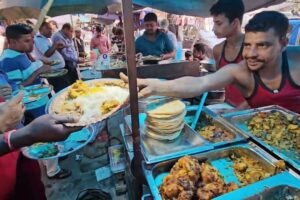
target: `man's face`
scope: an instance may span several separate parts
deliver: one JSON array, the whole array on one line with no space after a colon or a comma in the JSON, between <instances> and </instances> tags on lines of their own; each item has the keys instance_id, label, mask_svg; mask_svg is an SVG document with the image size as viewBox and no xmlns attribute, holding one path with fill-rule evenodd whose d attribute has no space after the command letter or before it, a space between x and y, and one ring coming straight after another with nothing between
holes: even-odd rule
<instances>
[{"instance_id":1,"label":"man's face","mask_svg":"<svg viewBox=\"0 0 300 200\"><path fill-rule=\"evenodd\" d=\"M204 58L204 54L200 51L199 51L194 48L193 51L193 55L194 59L203 60Z\"/></svg>"},{"instance_id":2,"label":"man's face","mask_svg":"<svg viewBox=\"0 0 300 200\"><path fill-rule=\"evenodd\" d=\"M252 71L256 71L261 69L266 66L273 65L275 65L278 57L282 52L284 48L285 45L284 40L279 38L275 33L274 29L270 28L267 32L247 32L245 35L243 54L243 56L247 64L248 68Z\"/></svg>"},{"instance_id":3,"label":"man's face","mask_svg":"<svg viewBox=\"0 0 300 200\"><path fill-rule=\"evenodd\" d=\"M234 29L234 23L230 22L228 18L226 18L225 14L219 14L221 15L217 15L213 16L213 21L214 23L213 30L215 34L218 38L223 38L227 37L232 34L232 33Z\"/></svg>"},{"instance_id":4,"label":"man's face","mask_svg":"<svg viewBox=\"0 0 300 200\"><path fill-rule=\"evenodd\" d=\"M74 38L73 37L73 28L69 28L71 29L64 29L64 34L70 39Z\"/></svg>"},{"instance_id":5,"label":"man's face","mask_svg":"<svg viewBox=\"0 0 300 200\"><path fill-rule=\"evenodd\" d=\"M48 23L46 23L41 29L40 31L42 35L43 35L48 38L50 38L52 35L52 28L50 24Z\"/></svg>"},{"instance_id":6,"label":"man's face","mask_svg":"<svg viewBox=\"0 0 300 200\"><path fill-rule=\"evenodd\" d=\"M77 30L76 32L75 30L75 36L78 38L82 37L81 36L81 31Z\"/></svg>"},{"instance_id":7,"label":"man's face","mask_svg":"<svg viewBox=\"0 0 300 200\"><path fill-rule=\"evenodd\" d=\"M144 23L145 27L145 31L148 35L152 35L156 34L156 32L158 28L158 23L154 21L149 21Z\"/></svg>"},{"instance_id":8,"label":"man's face","mask_svg":"<svg viewBox=\"0 0 300 200\"><path fill-rule=\"evenodd\" d=\"M32 34L25 34L27 35L23 35L18 39L12 39L9 41L11 45L12 45L14 49L19 51L22 52L29 53L33 51L34 40L33 39Z\"/></svg>"}]
</instances>

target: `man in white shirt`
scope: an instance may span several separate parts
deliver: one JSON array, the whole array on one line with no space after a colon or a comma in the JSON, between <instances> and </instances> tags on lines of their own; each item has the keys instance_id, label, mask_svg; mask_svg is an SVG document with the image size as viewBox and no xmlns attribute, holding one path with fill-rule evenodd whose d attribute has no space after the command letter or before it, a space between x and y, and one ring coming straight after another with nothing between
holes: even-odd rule
<instances>
[{"instance_id":1,"label":"man in white shirt","mask_svg":"<svg viewBox=\"0 0 300 200\"><path fill-rule=\"evenodd\" d=\"M39 30L39 32L34 38L35 45L34 46L34 50L36 58L40 60L44 60L49 62L53 61L60 62L57 64L52 66L53 69L60 69L65 67L65 62L62 56L62 55L57 51L65 47L64 46L63 43L58 42L56 43L52 43L51 39L50 39L52 35L52 30L50 24L47 22L43 22Z\"/></svg>"},{"instance_id":2,"label":"man in white shirt","mask_svg":"<svg viewBox=\"0 0 300 200\"><path fill-rule=\"evenodd\" d=\"M39 32L34 38L34 52L36 59L46 61L50 63L51 62L56 62L58 63L54 65L53 64L52 69L60 69L65 68L65 63L64 59L60 53L58 51L64 48L64 44L60 42L57 42L53 43L50 38L51 38L52 34L52 29L50 23L44 21L40 27ZM55 91L57 92L70 84L66 76L62 76L62 77L53 78L49 78L48 80L51 85L53 85Z\"/></svg>"}]
</instances>

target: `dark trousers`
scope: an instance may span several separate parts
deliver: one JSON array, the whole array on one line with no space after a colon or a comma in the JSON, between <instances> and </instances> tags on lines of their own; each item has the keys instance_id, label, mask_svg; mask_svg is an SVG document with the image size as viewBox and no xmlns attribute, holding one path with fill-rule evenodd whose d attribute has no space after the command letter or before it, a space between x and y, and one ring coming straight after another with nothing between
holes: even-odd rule
<instances>
[{"instance_id":1,"label":"dark trousers","mask_svg":"<svg viewBox=\"0 0 300 200\"><path fill-rule=\"evenodd\" d=\"M68 61L66 61L66 69L68 69L68 74L67 74L70 84L73 84L77 80L79 79L76 68L76 63Z\"/></svg>"},{"instance_id":2,"label":"dark trousers","mask_svg":"<svg viewBox=\"0 0 300 200\"><path fill-rule=\"evenodd\" d=\"M71 82L70 82L68 73L60 77L56 77L50 78L47 79L49 83L49 84L53 86L53 89L56 93L69 86L70 84L71 86Z\"/></svg>"}]
</instances>

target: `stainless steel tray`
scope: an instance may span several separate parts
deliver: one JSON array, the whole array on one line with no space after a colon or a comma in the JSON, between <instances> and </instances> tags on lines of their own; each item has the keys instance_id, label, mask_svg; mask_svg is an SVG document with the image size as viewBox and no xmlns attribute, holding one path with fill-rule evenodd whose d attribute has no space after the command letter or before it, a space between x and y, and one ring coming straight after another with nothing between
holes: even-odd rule
<instances>
[{"instance_id":1,"label":"stainless steel tray","mask_svg":"<svg viewBox=\"0 0 300 200\"><path fill-rule=\"evenodd\" d=\"M299 116L298 114L290 111L279 106L266 106L268 107L263 107L254 109L244 110L242 111L225 114L221 116L226 120L233 126L239 129L246 134L265 147L270 151L274 153L292 165L297 169L300 170L300 155L295 153L294 151L282 150L281 150L266 143L261 139L257 137L249 131L249 130L246 123L251 117L259 112L268 112L277 111L287 115Z\"/></svg>"},{"instance_id":2,"label":"stainless steel tray","mask_svg":"<svg viewBox=\"0 0 300 200\"><path fill-rule=\"evenodd\" d=\"M278 200L288 200L292 199L293 200L297 197L299 200L300 198L300 189L287 185L280 185L270 188L269 188L261 192L260 193L246 199L247 200L271 200L269 199Z\"/></svg>"},{"instance_id":3,"label":"stainless steel tray","mask_svg":"<svg viewBox=\"0 0 300 200\"><path fill-rule=\"evenodd\" d=\"M225 194L214 199L215 200L227 200L231 199L238 200L273 200L286 200L288 199L280 198L275 198L273 197L278 197L277 192L283 189L284 188L288 188L290 189L298 195L300 194L296 192L300 190L300 181L299 177L294 176L288 172L284 172L279 174L278 174L269 178L265 179L253 184L244 187L229 193ZM288 200L293 200L294 198L290 199Z\"/></svg>"},{"instance_id":4,"label":"stainless steel tray","mask_svg":"<svg viewBox=\"0 0 300 200\"><path fill-rule=\"evenodd\" d=\"M145 127L145 121L146 117L145 113L140 113L139 119L140 121L141 145L143 155L146 163L149 164L160 162L166 160L183 156L188 154L192 154L207 151L212 149L213 147L208 145L208 144L205 140L201 138L199 134L194 131L189 125L185 124L181 134L179 137L172 141L161 141L153 139L147 136L144 131ZM125 121L128 128L131 127L131 116L125 116Z\"/></svg>"},{"instance_id":5,"label":"stainless steel tray","mask_svg":"<svg viewBox=\"0 0 300 200\"><path fill-rule=\"evenodd\" d=\"M213 146L214 147L219 147L224 146L243 141L246 141L249 136L245 134L243 134L243 132L236 128L230 125L229 125L227 121L220 117L212 111L205 107L204 106L200 116L195 130L199 135L202 138L209 143L209 145ZM215 125L215 126L227 131L235 136L234 137L234 138L228 141L214 142L207 140L197 132L197 129L204 127L208 125ZM190 106L192 107L188 107L187 112L185 119L188 123L194 118L196 110L197 110L197 106Z\"/></svg>"},{"instance_id":6,"label":"stainless steel tray","mask_svg":"<svg viewBox=\"0 0 300 200\"><path fill-rule=\"evenodd\" d=\"M275 159L255 145L251 143L251 147L249 144L237 144L232 146L223 148L220 149L193 155L196 158L200 161L206 160L216 168L224 178L225 182L227 183L232 181L239 184L231 166L230 162L224 160L233 153L250 157L259 161L260 163L269 173L274 174L276 169L275 165L273 163ZM147 165L145 162L143 165L143 170L147 181L153 196L157 200L161 199L160 193L158 188L162 183L164 177L169 174L171 169L178 159L174 159L166 161L157 164ZM259 181L253 184L259 183ZM235 199L234 197L230 199Z\"/></svg>"}]
</instances>

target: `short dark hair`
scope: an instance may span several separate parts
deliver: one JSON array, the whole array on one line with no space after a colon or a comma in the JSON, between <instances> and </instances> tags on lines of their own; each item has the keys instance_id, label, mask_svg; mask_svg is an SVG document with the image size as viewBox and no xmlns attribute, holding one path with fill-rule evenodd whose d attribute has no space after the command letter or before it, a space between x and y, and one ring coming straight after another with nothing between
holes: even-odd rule
<instances>
[{"instance_id":1,"label":"short dark hair","mask_svg":"<svg viewBox=\"0 0 300 200\"><path fill-rule=\"evenodd\" d=\"M99 33L103 31L105 29L103 27L98 25L98 27L97 25L95 30L97 30L95 31Z\"/></svg>"},{"instance_id":2,"label":"short dark hair","mask_svg":"<svg viewBox=\"0 0 300 200\"><path fill-rule=\"evenodd\" d=\"M201 43L197 43L192 47L198 51L203 53L204 54L206 52L205 47L205 45Z\"/></svg>"},{"instance_id":3,"label":"short dark hair","mask_svg":"<svg viewBox=\"0 0 300 200\"><path fill-rule=\"evenodd\" d=\"M264 11L255 15L248 23L245 27L245 32L265 32L272 28L274 29L276 34L281 38L286 36L288 30L289 24L288 18L283 14L279 12L275 11Z\"/></svg>"},{"instance_id":4,"label":"short dark hair","mask_svg":"<svg viewBox=\"0 0 300 200\"><path fill-rule=\"evenodd\" d=\"M144 22L148 22L152 21L157 22L158 21L157 16L155 13L147 13L144 18Z\"/></svg>"},{"instance_id":5,"label":"short dark hair","mask_svg":"<svg viewBox=\"0 0 300 200\"><path fill-rule=\"evenodd\" d=\"M45 25L49 24L49 22L43 21L41 25L40 26L39 30L41 30Z\"/></svg>"},{"instance_id":6,"label":"short dark hair","mask_svg":"<svg viewBox=\"0 0 300 200\"><path fill-rule=\"evenodd\" d=\"M117 28L115 31L115 35L123 35L123 29L121 28Z\"/></svg>"},{"instance_id":7,"label":"short dark hair","mask_svg":"<svg viewBox=\"0 0 300 200\"><path fill-rule=\"evenodd\" d=\"M210 12L212 16L217 15L224 14L229 20L231 22L236 18L238 18L240 22L241 23L242 23L243 17L245 10L244 4L242 0L218 0L218 2L213 5L210 9Z\"/></svg>"},{"instance_id":8,"label":"short dark hair","mask_svg":"<svg viewBox=\"0 0 300 200\"><path fill-rule=\"evenodd\" d=\"M193 55L191 51L189 50L188 49L185 53L185 58L187 59Z\"/></svg>"},{"instance_id":9,"label":"short dark hair","mask_svg":"<svg viewBox=\"0 0 300 200\"><path fill-rule=\"evenodd\" d=\"M23 35L31 34L33 31L33 30L29 25L23 24L13 24L15 25L11 25L7 27L5 33L7 38L10 39L18 39Z\"/></svg>"},{"instance_id":10,"label":"short dark hair","mask_svg":"<svg viewBox=\"0 0 300 200\"><path fill-rule=\"evenodd\" d=\"M62 30L65 29L69 30L72 29L72 25L69 23L65 23L64 25L63 23Z\"/></svg>"}]
</instances>

